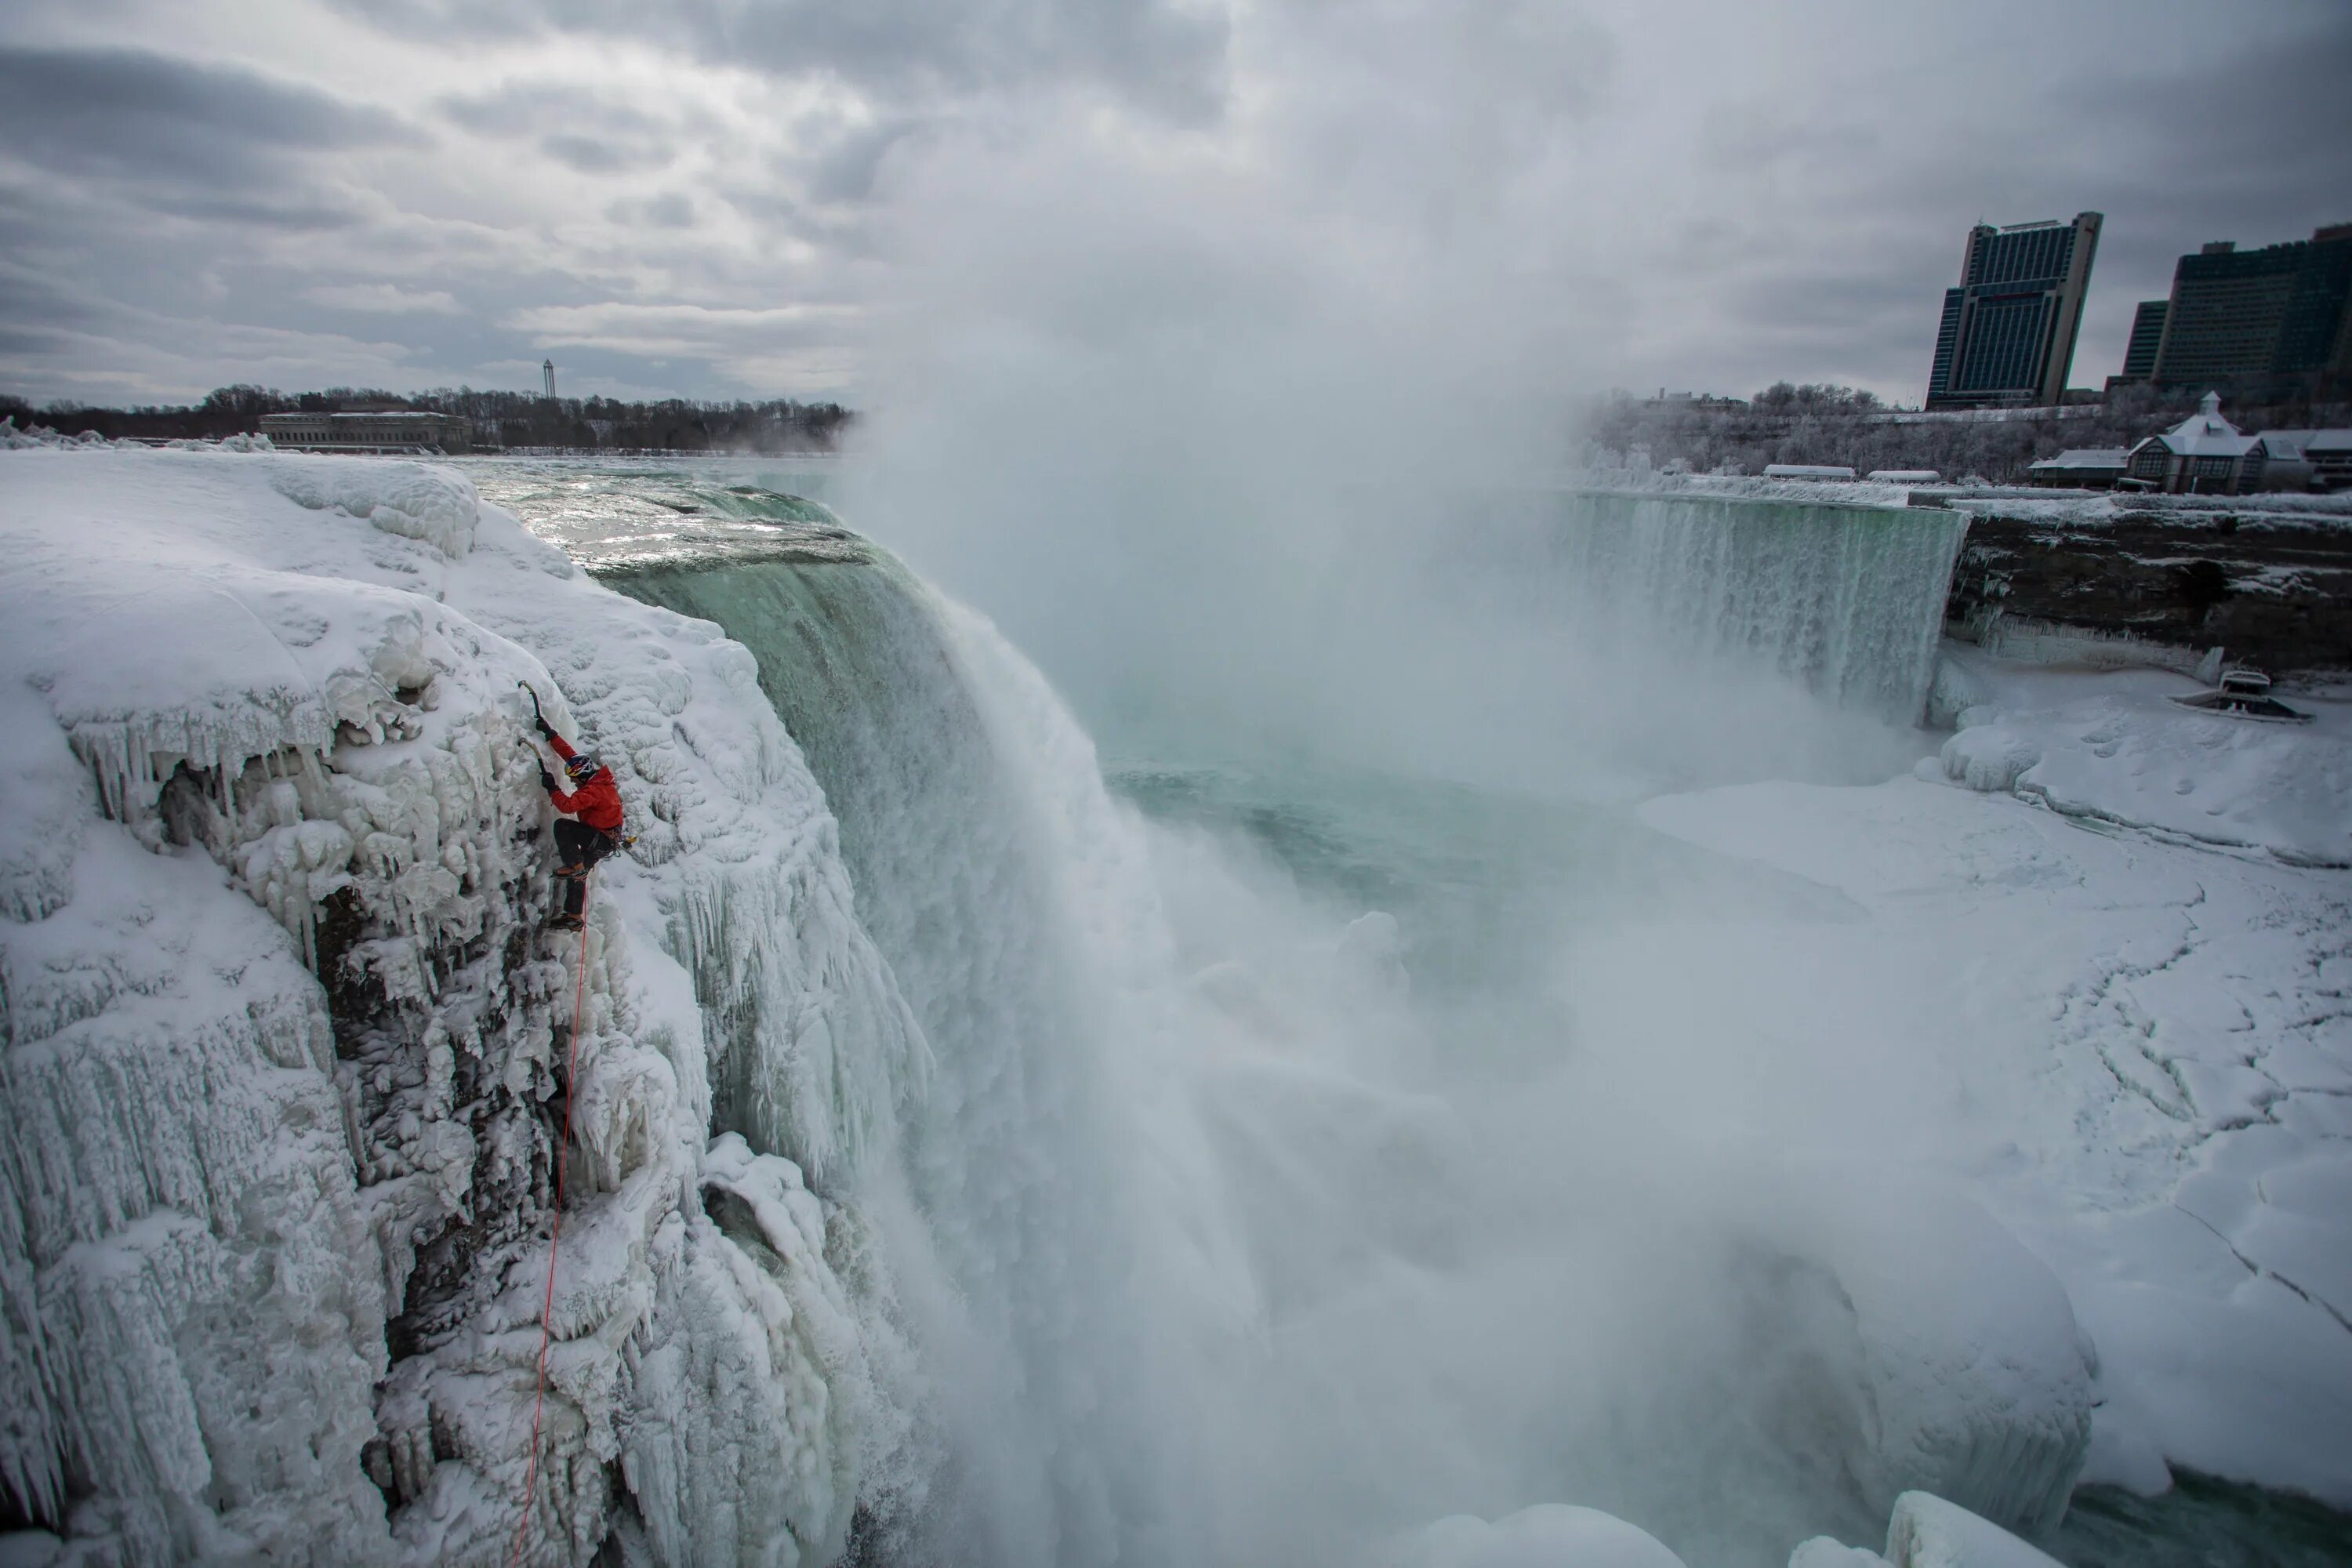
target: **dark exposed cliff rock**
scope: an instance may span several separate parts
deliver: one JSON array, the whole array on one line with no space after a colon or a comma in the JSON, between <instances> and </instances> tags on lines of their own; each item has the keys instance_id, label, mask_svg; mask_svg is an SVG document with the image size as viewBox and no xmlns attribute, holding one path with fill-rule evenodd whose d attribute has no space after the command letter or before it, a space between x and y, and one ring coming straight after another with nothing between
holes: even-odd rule
<instances>
[{"instance_id":1,"label":"dark exposed cliff rock","mask_svg":"<svg viewBox=\"0 0 2352 1568\"><path fill-rule=\"evenodd\" d=\"M2352 528L2344 521L2264 513L2148 511L2084 521L1974 515L1954 572L1947 609L1948 627L1957 636L1979 641L2001 626L2028 622L2200 652L2220 645L2228 658L2278 673L2352 670Z\"/></svg>"}]
</instances>

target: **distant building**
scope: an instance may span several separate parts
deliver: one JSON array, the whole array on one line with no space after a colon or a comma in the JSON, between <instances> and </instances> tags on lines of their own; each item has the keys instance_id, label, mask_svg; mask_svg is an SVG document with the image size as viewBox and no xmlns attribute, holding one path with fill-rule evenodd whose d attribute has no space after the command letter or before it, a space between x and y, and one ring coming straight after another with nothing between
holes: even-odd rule
<instances>
[{"instance_id":1,"label":"distant building","mask_svg":"<svg viewBox=\"0 0 2352 1568\"><path fill-rule=\"evenodd\" d=\"M551 358L543 361L542 369L545 399L552 404L556 399L556 384L554 368Z\"/></svg>"},{"instance_id":2,"label":"distant building","mask_svg":"<svg viewBox=\"0 0 2352 1568\"><path fill-rule=\"evenodd\" d=\"M2273 490L2305 490L2315 488L2315 469L2305 450L2310 438L2324 433L2308 430L2273 430L2263 432L2257 438L2264 453L2262 476L2263 488Z\"/></svg>"},{"instance_id":3,"label":"distant building","mask_svg":"<svg viewBox=\"0 0 2352 1568\"><path fill-rule=\"evenodd\" d=\"M2109 378L2108 387L2152 381L2171 301L2168 299L2140 302L2137 310L2120 375Z\"/></svg>"},{"instance_id":4,"label":"distant building","mask_svg":"<svg viewBox=\"0 0 2352 1568\"><path fill-rule=\"evenodd\" d=\"M2056 405L2063 400L2103 215L2084 211L2067 225L2053 220L2000 227L1981 224L1970 230L1965 246L1958 286L1946 291L1925 406L1931 411L2011 405Z\"/></svg>"},{"instance_id":5,"label":"distant building","mask_svg":"<svg viewBox=\"0 0 2352 1568\"><path fill-rule=\"evenodd\" d=\"M1855 480L1856 473L1852 467L1842 466L1774 463L1766 465L1762 476L1769 479L1848 481Z\"/></svg>"},{"instance_id":6,"label":"distant building","mask_svg":"<svg viewBox=\"0 0 2352 1568\"><path fill-rule=\"evenodd\" d=\"M2200 400L2200 412L2168 431L2146 438L2129 449L2128 478L2149 488L2173 492L2234 494L2261 488L2268 455L2259 437L2247 436L2220 414L2218 394L2209 390Z\"/></svg>"},{"instance_id":7,"label":"distant building","mask_svg":"<svg viewBox=\"0 0 2352 1568\"><path fill-rule=\"evenodd\" d=\"M1936 469L1884 469L1870 471L1865 478L1872 482L1903 484L1937 484L1941 482L1941 474Z\"/></svg>"},{"instance_id":8,"label":"distant building","mask_svg":"<svg viewBox=\"0 0 2352 1568\"><path fill-rule=\"evenodd\" d=\"M2352 488L2352 429L2317 429L2307 434L2302 442L2303 455L2312 470L2312 481L2319 487L2332 489Z\"/></svg>"},{"instance_id":9,"label":"distant building","mask_svg":"<svg viewBox=\"0 0 2352 1568\"><path fill-rule=\"evenodd\" d=\"M415 410L392 409L331 413L289 413L263 415L259 420L261 431L276 446L291 449L347 452L406 452L462 453L471 449L471 433L468 422L460 416Z\"/></svg>"},{"instance_id":10,"label":"distant building","mask_svg":"<svg viewBox=\"0 0 2352 1568\"><path fill-rule=\"evenodd\" d=\"M2028 482L2036 486L2076 489L2108 489L2127 473L2131 454L2126 447L2069 449L2028 466Z\"/></svg>"},{"instance_id":11,"label":"distant building","mask_svg":"<svg viewBox=\"0 0 2352 1568\"><path fill-rule=\"evenodd\" d=\"M2330 395L2352 388L2352 224L2318 228L2310 238L2241 252L2229 241L2211 243L2179 260L2155 357L2146 377L2160 386L2228 386L2249 396ZM2138 348L2139 330L2136 322L2133 351Z\"/></svg>"}]
</instances>

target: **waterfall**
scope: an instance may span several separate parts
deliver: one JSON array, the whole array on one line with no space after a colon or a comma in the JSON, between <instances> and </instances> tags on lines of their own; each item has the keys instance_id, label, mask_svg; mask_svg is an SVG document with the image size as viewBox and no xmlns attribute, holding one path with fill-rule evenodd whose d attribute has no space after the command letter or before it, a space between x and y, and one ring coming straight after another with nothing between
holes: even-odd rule
<instances>
[{"instance_id":1,"label":"waterfall","mask_svg":"<svg viewBox=\"0 0 2352 1568\"><path fill-rule=\"evenodd\" d=\"M1492 506L1469 530L1465 552L1472 571L1514 574L1526 607L1576 619L1594 630L1685 656L1770 670L1837 704L1908 724L1923 711L1952 567L1968 522L1964 515L1940 509L1903 509L1662 492L1571 490Z\"/></svg>"},{"instance_id":2,"label":"waterfall","mask_svg":"<svg viewBox=\"0 0 2352 1568\"><path fill-rule=\"evenodd\" d=\"M1142 874L1119 877L1121 835L1087 741L1041 680L978 619L938 602L894 561L856 559L717 559L607 568L604 581L634 597L718 624L755 655L761 684L803 751L837 819L859 919L893 970L936 1060L929 1093L908 1111L898 1161L867 1200L886 1219L896 1269L939 1377L946 1454L916 1555L950 1543L952 1561L1047 1563L1153 1560L1146 1542L1171 1530L1168 1471L1178 1424L1154 1411L1152 1261L1139 1252L1178 1227L1141 1213L1138 1095L1122 1059L1151 1027L1119 979L1150 962L1156 927Z\"/></svg>"}]
</instances>

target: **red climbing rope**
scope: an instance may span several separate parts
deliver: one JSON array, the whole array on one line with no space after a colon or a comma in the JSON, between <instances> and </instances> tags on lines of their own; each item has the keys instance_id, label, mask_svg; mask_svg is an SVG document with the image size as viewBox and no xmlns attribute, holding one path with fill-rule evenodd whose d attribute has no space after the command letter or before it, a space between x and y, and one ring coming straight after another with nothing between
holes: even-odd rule
<instances>
[{"instance_id":1,"label":"red climbing rope","mask_svg":"<svg viewBox=\"0 0 2352 1568\"><path fill-rule=\"evenodd\" d=\"M562 1139L556 1152L554 1205L546 1284L542 1305L541 1337L538 1356L530 1460L522 1494L521 1510L509 1568L520 1563L530 1521L539 1464L547 1358L551 1337L551 1310L563 1199L564 1173L571 1140L572 1091L576 1079L576 1052L584 1015L587 933L583 919L577 972L574 1023L568 1046ZM593 867L583 871L584 912L586 883L593 875Z\"/></svg>"}]
</instances>

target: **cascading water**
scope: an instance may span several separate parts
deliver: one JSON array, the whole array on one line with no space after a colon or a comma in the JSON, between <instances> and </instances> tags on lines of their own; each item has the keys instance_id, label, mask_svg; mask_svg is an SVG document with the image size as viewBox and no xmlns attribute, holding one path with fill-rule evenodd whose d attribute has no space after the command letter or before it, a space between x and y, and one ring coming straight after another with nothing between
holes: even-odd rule
<instances>
[{"instance_id":1,"label":"cascading water","mask_svg":"<svg viewBox=\"0 0 2352 1568\"><path fill-rule=\"evenodd\" d=\"M1470 531L1458 568L1493 584L1498 574L1517 583L1520 605L1649 647L1664 645L1685 656L1769 669L1837 704L1906 723L1916 721L1926 701L1952 566L1967 527L1966 516L1945 509L1902 509L1645 491L1571 490L1496 505Z\"/></svg>"},{"instance_id":2,"label":"cascading water","mask_svg":"<svg viewBox=\"0 0 2352 1568\"><path fill-rule=\"evenodd\" d=\"M1088 889L1071 885L1068 823L1045 820L1016 755L1076 741L1092 792L1081 814L1108 815L1088 749L1050 700L1017 716L986 711L968 664L993 654L985 626L951 618L893 561L739 558L606 569L604 580L634 596L722 626L757 657L761 684L804 752L837 816L861 915L925 1032L936 1064L931 1088L904 1131L902 1194L877 1195L883 1213L901 1201L897 1270L930 1353L953 1364L941 1384L947 1460L919 1550L963 1563L1126 1562L1171 1531L1170 1453L1181 1438L1171 1417L1136 1418L1155 1405L1149 1243L1159 1225L1139 1210L1133 1097L1112 1086L1139 1022L1103 984L1123 963L1101 946ZM1049 732L1005 735L1025 717Z\"/></svg>"}]
</instances>

